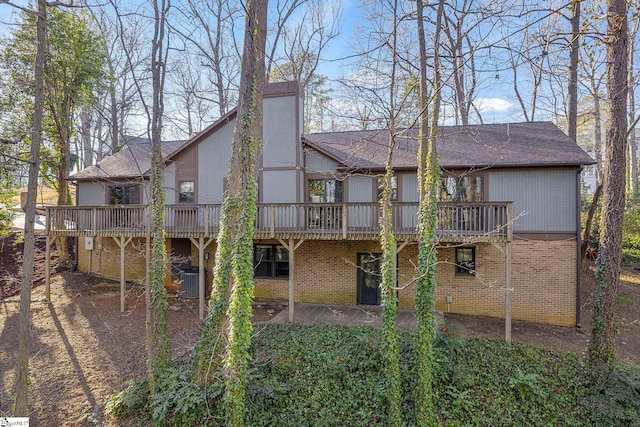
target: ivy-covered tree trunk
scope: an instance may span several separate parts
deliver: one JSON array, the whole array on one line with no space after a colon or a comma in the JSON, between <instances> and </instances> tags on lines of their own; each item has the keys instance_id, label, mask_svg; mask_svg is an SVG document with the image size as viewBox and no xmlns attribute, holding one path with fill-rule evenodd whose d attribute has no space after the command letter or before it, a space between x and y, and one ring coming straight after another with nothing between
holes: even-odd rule
<instances>
[{"instance_id":1,"label":"ivy-covered tree trunk","mask_svg":"<svg viewBox=\"0 0 640 427\"><path fill-rule=\"evenodd\" d=\"M161 149L161 138L163 122L164 106L163 100L168 46L165 33L166 27L166 16L169 7L164 0L154 3L154 33L152 45L152 64L151 68L153 88L150 131L152 146L151 187L151 196L149 202L151 213L151 253L150 284L147 284L147 304L151 305L148 311L151 317L147 319L147 352L148 356L147 365L150 393L155 394L155 385L157 377L166 371L170 364L170 351L168 339L167 317L168 306L166 289L164 284L166 276L166 256L164 223L165 209L165 202L163 184L164 162Z\"/></svg>"},{"instance_id":2,"label":"ivy-covered tree trunk","mask_svg":"<svg viewBox=\"0 0 640 427\"><path fill-rule=\"evenodd\" d=\"M14 412L14 416L25 417L29 415L28 394L29 368L29 350L31 322L31 294L35 248L34 226L38 178L40 163L40 149L42 138L44 107L44 69L46 49L46 32L47 6L45 0L37 0L36 37L37 43L34 70L34 107L29 166L28 191L26 206L24 233L24 242L21 291L20 296L18 359L16 382L16 394Z\"/></svg>"},{"instance_id":3,"label":"ivy-covered tree trunk","mask_svg":"<svg viewBox=\"0 0 640 427\"><path fill-rule=\"evenodd\" d=\"M381 345L387 404L387 425L400 427L402 423L401 408L402 397L401 386L399 339L396 326L397 316L397 306L396 241L393 233L392 192L393 165L392 163L395 144L395 128L396 106L395 102L396 74L397 20L398 4L396 0L393 9L393 30L391 36L391 50L392 56L389 92L389 115L388 119L389 135L389 143L380 203L381 207L380 230L382 255L381 270L381 302L382 306Z\"/></svg>"},{"instance_id":4,"label":"ivy-covered tree trunk","mask_svg":"<svg viewBox=\"0 0 640 427\"><path fill-rule=\"evenodd\" d=\"M201 383L210 381L222 359L223 377L225 384L224 404L226 408L227 424L233 426L245 425L247 369L250 358L252 300L254 288L253 275L253 233L257 209L257 162L262 136L262 96L265 79L264 51L266 42L267 0L256 0L247 3L240 87L235 131L231 151L230 165L227 179L228 187L224 202L217 248L213 293L196 361L196 372ZM226 331L227 346L223 354L221 345Z\"/></svg>"},{"instance_id":5,"label":"ivy-covered tree trunk","mask_svg":"<svg viewBox=\"0 0 640 427\"><path fill-rule=\"evenodd\" d=\"M418 243L418 279L416 283L416 317L417 331L415 347L417 355L416 389L415 393L417 425L436 425L432 380L433 360L433 344L436 334L435 311L436 266L437 258L436 246L437 242L437 191L439 183L440 173L437 157L436 141L440 101L441 78L440 73L439 42L444 0L440 0L436 18L434 44L433 106L431 112L431 126L428 122L428 96L426 72L426 44L424 36L423 9L422 0L417 0L417 15L420 51L420 120L418 162L418 192L420 196L419 206Z\"/></svg>"},{"instance_id":6,"label":"ivy-covered tree trunk","mask_svg":"<svg viewBox=\"0 0 640 427\"><path fill-rule=\"evenodd\" d=\"M382 252L381 275L381 302L383 309L381 331L382 337L381 344L384 369L386 393L388 405L388 415L387 426L402 426L401 404L402 400L400 364L399 338L396 326L398 297L397 298L396 249L396 241L392 228L393 220L391 198L392 188L391 184L393 173L392 160L395 137L391 128L388 156L382 194L380 202L381 206L381 244Z\"/></svg>"},{"instance_id":7,"label":"ivy-covered tree trunk","mask_svg":"<svg viewBox=\"0 0 640 427\"><path fill-rule=\"evenodd\" d=\"M612 364L616 361L615 341L616 337L615 317L617 293L622 255L622 234L625 200L628 79L627 71L628 61L628 33L627 4L626 0L607 0L607 18L608 26L605 42L607 46L607 75L609 122L607 128L605 146L605 158L603 172L603 197L601 230L598 256L596 260L595 286L594 301L591 316L592 327L591 336L587 350L587 363L593 369Z\"/></svg>"}]
</instances>

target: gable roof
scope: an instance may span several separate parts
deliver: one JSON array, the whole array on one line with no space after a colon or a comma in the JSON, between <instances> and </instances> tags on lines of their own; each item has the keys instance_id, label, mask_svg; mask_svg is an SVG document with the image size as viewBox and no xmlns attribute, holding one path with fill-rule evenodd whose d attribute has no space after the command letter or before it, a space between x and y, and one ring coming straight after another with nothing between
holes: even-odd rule
<instances>
[{"instance_id":1,"label":"gable roof","mask_svg":"<svg viewBox=\"0 0 640 427\"><path fill-rule=\"evenodd\" d=\"M437 144L440 166L446 169L497 167L566 166L575 166L593 164L593 159L555 125L550 122L516 123L458 126L443 126L438 129ZM389 141L389 130L369 130L310 134L302 136L304 143L335 160L345 168L365 170L382 169L386 161ZM393 166L397 169L415 169L417 165L418 129L406 129L399 132L393 156Z\"/></svg>"},{"instance_id":2,"label":"gable roof","mask_svg":"<svg viewBox=\"0 0 640 427\"><path fill-rule=\"evenodd\" d=\"M152 146L146 139L138 138L129 144L116 154L106 157L95 165L86 168L70 176L70 179L82 180L95 179L124 179L144 177L148 175L151 167L151 154ZM170 157L189 142L188 140L178 140L174 141L162 141L161 146L162 155L165 160Z\"/></svg>"}]
</instances>

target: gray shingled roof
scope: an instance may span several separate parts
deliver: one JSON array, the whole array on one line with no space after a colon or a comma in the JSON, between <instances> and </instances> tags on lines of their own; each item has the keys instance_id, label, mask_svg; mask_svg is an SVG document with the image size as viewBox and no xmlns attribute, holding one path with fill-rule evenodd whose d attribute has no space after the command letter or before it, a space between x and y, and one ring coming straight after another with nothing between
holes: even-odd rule
<instances>
[{"instance_id":1,"label":"gray shingled roof","mask_svg":"<svg viewBox=\"0 0 640 427\"><path fill-rule=\"evenodd\" d=\"M97 164L84 169L71 176L70 179L83 180L93 180L116 179L136 178L148 176L151 165L151 144L147 142L133 142L119 152L104 159ZM179 140L177 141L163 141L161 145L163 158L166 159L190 141L186 140Z\"/></svg>"},{"instance_id":2,"label":"gray shingled roof","mask_svg":"<svg viewBox=\"0 0 640 427\"><path fill-rule=\"evenodd\" d=\"M444 126L439 128L438 137L438 151L441 166L448 169L482 167L568 166L594 164L593 159L556 126L549 122L527 122L522 123L476 125L464 126ZM387 157L389 134L387 130L359 131L323 133L305 135L303 140L308 146L329 156L340 163L345 167L366 170L383 168ZM410 129L399 132L393 157L393 166L397 169L415 169L417 165L417 130Z\"/></svg>"}]
</instances>

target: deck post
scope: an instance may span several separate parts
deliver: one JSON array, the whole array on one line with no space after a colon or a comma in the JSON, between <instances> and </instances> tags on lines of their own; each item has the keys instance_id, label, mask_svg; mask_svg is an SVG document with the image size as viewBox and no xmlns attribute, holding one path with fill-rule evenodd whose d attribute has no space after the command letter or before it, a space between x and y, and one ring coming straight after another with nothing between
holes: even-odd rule
<instances>
[{"instance_id":1,"label":"deck post","mask_svg":"<svg viewBox=\"0 0 640 427\"><path fill-rule=\"evenodd\" d=\"M199 318L202 320L204 317L205 286L205 279L204 256L204 237L200 237L198 243L198 252L199 266L198 270L199 274Z\"/></svg>"},{"instance_id":2,"label":"deck post","mask_svg":"<svg viewBox=\"0 0 640 427\"><path fill-rule=\"evenodd\" d=\"M512 248L513 226L512 203L507 203L507 239L505 245L505 260L506 264L505 269L505 338L506 343L511 343L512 337L511 312L511 294L512 290L511 275L512 275L511 268L511 254Z\"/></svg>"},{"instance_id":3,"label":"deck post","mask_svg":"<svg viewBox=\"0 0 640 427\"><path fill-rule=\"evenodd\" d=\"M119 241L120 249L120 307L121 313L125 312L125 284L126 286L125 279L125 250L124 237L120 237L120 243Z\"/></svg>"},{"instance_id":4,"label":"deck post","mask_svg":"<svg viewBox=\"0 0 640 427\"><path fill-rule=\"evenodd\" d=\"M125 290L126 286L125 271L125 247L131 242L132 238L130 237L121 236L117 237L115 236L111 238L113 238L120 248L120 309L122 314L125 310Z\"/></svg>"},{"instance_id":5,"label":"deck post","mask_svg":"<svg viewBox=\"0 0 640 427\"><path fill-rule=\"evenodd\" d=\"M51 302L50 285L50 238L47 233L45 243L46 247L45 252L46 252L45 259L46 257L45 266L45 299L47 302ZM48 225L48 220L47 223Z\"/></svg>"},{"instance_id":6,"label":"deck post","mask_svg":"<svg viewBox=\"0 0 640 427\"><path fill-rule=\"evenodd\" d=\"M270 205L270 234L271 238L275 238L275 216L276 212L275 207L274 205Z\"/></svg>"},{"instance_id":7,"label":"deck post","mask_svg":"<svg viewBox=\"0 0 640 427\"><path fill-rule=\"evenodd\" d=\"M345 241L347 239L348 221L348 215L347 204L343 202L342 209L342 237Z\"/></svg>"},{"instance_id":8,"label":"deck post","mask_svg":"<svg viewBox=\"0 0 640 427\"><path fill-rule=\"evenodd\" d=\"M288 315L288 319L290 323L294 323L294 264L294 254L295 252L294 239L290 237L288 246L289 258L288 260L289 264L289 277L288 296L289 300Z\"/></svg>"},{"instance_id":9,"label":"deck post","mask_svg":"<svg viewBox=\"0 0 640 427\"><path fill-rule=\"evenodd\" d=\"M278 238L279 243L287 249L289 257L288 264L289 262L288 301L288 319L290 323L294 323L294 279L295 281L294 262L295 251L304 241L304 239L299 240L296 244L294 238L289 238L288 244L284 241L282 239Z\"/></svg>"},{"instance_id":10,"label":"deck post","mask_svg":"<svg viewBox=\"0 0 640 427\"><path fill-rule=\"evenodd\" d=\"M505 340L507 343L511 343L511 335L512 330L511 326L511 285L511 241L507 241L505 245L506 246L505 250L506 254L505 258L506 262L506 266L505 273L506 276L505 285Z\"/></svg>"}]
</instances>

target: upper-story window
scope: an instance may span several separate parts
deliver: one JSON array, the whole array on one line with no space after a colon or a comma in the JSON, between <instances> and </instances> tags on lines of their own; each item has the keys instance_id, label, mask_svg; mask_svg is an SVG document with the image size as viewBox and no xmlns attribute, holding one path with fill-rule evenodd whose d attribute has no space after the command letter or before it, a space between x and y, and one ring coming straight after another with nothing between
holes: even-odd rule
<instances>
[{"instance_id":1,"label":"upper-story window","mask_svg":"<svg viewBox=\"0 0 640 427\"><path fill-rule=\"evenodd\" d=\"M398 193L397 176L393 175L391 178L391 201L398 201ZM382 192L383 190L385 177L383 175L382 177L378 177L377 182L377 199L380 200L382 196Z\"/></svg>"},{"instance_id":2,"label":"upper-story window","mask_svg":"<svg viewBox=\"0 0 640 427\"><path fill-rule=\"evenodd\" d=\"M343 199L343 182L335 179L315 179L308 181L309 199L310 203L342 203Z\"/></svg>"},{"instance_id":3,"label":"upper-story window","mask_svg":"<svg viewBox=\"0 0 640 427\"><path fill-rule=\"evenodd\" d=\"M181 203L195 203L195 181L183 181L178 184L179 189L178 202Z\"/></svg>"},{"instance_id":4,"label":"upper-story window","mask_svg":"<svg viewBox=\"0 0 640 427\"><path fill-rule=\"evenodd\" d=\"M482 176L475 175L475 176L466 175L464 176L443 176L441 182L439 198L441 202L479 202L483 201L483 181Z\"/></svg>"},{"instance_id":5,"label":"upper-story window","mask_svg":"<svg viewBox=\"0 0 640 427\"><path fill-rule=\"evenodd\" d=\"M141 204L140 189L140 184L127 184L125 185L110 185L108 188L108 198L109 204L113 205L128 204Z\"/></svg>"}]
</instances>

